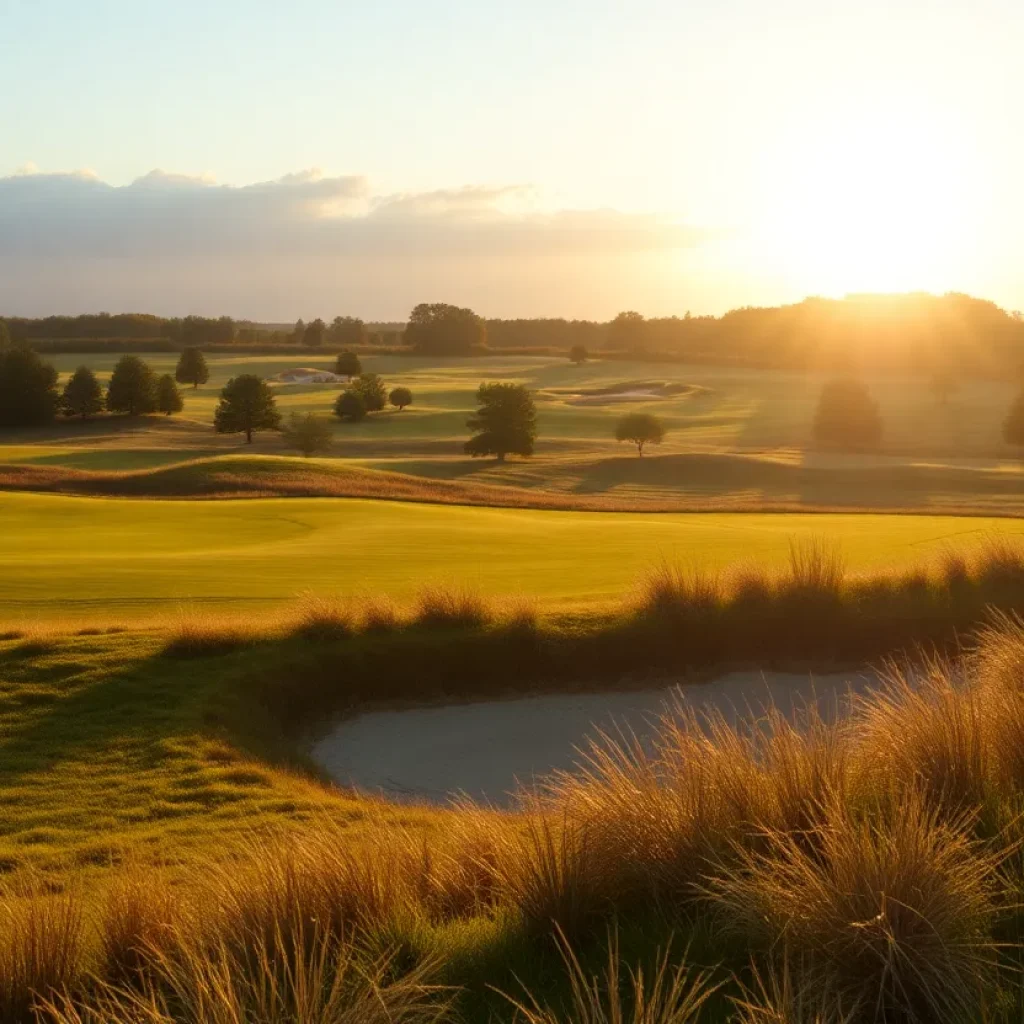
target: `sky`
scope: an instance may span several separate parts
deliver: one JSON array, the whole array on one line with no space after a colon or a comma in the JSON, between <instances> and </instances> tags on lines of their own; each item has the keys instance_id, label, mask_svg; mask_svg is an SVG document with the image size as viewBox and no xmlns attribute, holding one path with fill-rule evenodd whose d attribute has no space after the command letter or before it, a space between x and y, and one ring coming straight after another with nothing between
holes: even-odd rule
<instances>
[{"instance_id":1,"label":"sky","mask_svg":"<svg viewBox=\"0 0 1024 1024\"><path fill-rule=\"evenodd\" d=\"M736 306L795 302L807 295L900 290L965 291L1024 309L1024 134L1018 130L1024 95L1024 5L1015 0L522 0L363 0L204 0L0 0L0 315L134 310L275 320L351 314L374 320L402 319L418 301L451 301L490 316L609 317L627 307L651 315L718 313Z\"/></svg>"}]
</instances>

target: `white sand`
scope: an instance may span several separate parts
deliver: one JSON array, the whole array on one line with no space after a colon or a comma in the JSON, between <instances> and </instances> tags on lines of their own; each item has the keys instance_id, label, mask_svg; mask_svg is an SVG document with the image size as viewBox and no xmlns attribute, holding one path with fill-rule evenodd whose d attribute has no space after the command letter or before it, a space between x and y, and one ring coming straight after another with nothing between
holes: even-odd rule
<instances>
[{"instance_id":1,"label":"white sand","mask_svg":"<svg viewBox=\"0 0 1024 1024\"><path fill-rule=\"evenodd\" d=\"M815 702L827 718L842 712L850 693L866 691L878 681L865 672L818 676L748 672L730 674L712 682L637 691L551 695L435 707L366 713L344 721L312 748L312 757L336 782L403 801L443 803L461 792L474 799L504 805L518 782L528 785L556 769L571 770L580 761L577 751L599 727L607 731L622 726L642 738L651 734L653 721L673 698L696 707L712 705L733 719L757 717L771 704L786 714Z\"/></svg>"}]
</instances>

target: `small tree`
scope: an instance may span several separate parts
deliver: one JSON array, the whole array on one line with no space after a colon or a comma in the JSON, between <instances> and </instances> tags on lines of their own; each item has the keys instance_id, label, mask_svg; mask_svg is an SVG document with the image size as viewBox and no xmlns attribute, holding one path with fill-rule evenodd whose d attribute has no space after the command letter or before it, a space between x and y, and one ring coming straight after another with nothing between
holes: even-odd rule
<instances>
[{"instance_id":1,"label":"small tree","mask_svg":"<svg viewBox=\"0 0 1024 1024\"><path fill-rule=\"evenodd\" d=\"M401 411L406 407L412 404L413 398L411 391L406 387L395 387L390 393L389 398L390 405L397 407Z\"/></svg>"},{"instance_id":2,"label":"small tree","mask_svg":"<svg viewBox=\"0 0 1024 1024\"><path fill-rule=\"evenodd\" d=\"M856 378L839 378L826 384L822 390L813 424L814 436L819 442L843 448L868 448L876 446L880 442L883 427L877 404L864 383Z\"/></svg>"},{"instance_id":3,"label":"small tree","mask_svg":"<svg viewBox=\"0 0 1024 1024\"><path fill-rule=\"evenodd\" d=\"M316 318L305 327L302 340L305 345L309 347L319 347L323 345L326 331L326 325L322 319Z\"/></svg>"},{"instance_id":4,"label":"small tree","mask_svg":"<svg viewBox=\"0 0 1024 1024\"><path fill-rule=\"evenodd\" d=\"M362 373L362 369L360 359L354 352L346 350L341 353L337 356L334 373L340 376L345 376L350 379Z\"/></svg>"},{"instance_id":5,"label":"small tree","mask_svg":"<svg viewBox=\"0 0 1024 1024\"><path fill-rule=\"evenodd\" d=\"M272 391L262 378L251 374L243 374L229 380L221 392L219 404L215 413L215 430L220 433L245 433L247 443L252 443L253 431L279 429L280 417Z\"/></svg>"},{"instance_id":6,"label":"small tree","mask_svg":"<svg viewBox=\"0 0 1024 1024\"><path fill-rule=\"evenodd\" d=\"M1017 446L1024 446L1024 391L1016 397L1011 405L1003 425L1003 437L1007 443Z\"/></svg>"},{"instance_id":7,"label":"small tree","mask_svg":"<svg viewBox=\"0 0 1024 1024\"><path fill-rule=\"evenodd\" d=\"M357 422L363 420L367 413L365 403L361 394L350 388L340 393L335 403L335 413L340 419L350 422Z\"/></svg>"},{"instance_id":8,"label":"small tree","mask_svg":"<svg viewBox=\"0 0 1024 1024\"><path fill-rule=\"evenodd\" d=\"M384 407L387 400L385 385L379 375L372 373L362 373L350 384L350 389L359 394L362 399L367 413L381 411Z\"/></svg>"},{"instance_id":9,"label":"small tree","mask_svg":"<svg viewBox=\"0 0 1024 1024\"><path fill-rule=\"evenodd\" d=\"M629 441L637 446L638 454L642 458L644 445L649 443L660 444L664 437L665 430L660 420L652 414L634 412L621 417L616 425L615 436L618 441Z\"/></svg>"},{"instance_id":10,"label":"small tree","mask_svg":"<svg viewBox=\"0 0 1024 1024\"><path fill-rule=\"evenodd\" d=\"M317 452L328 451L333 441L333 429L329 420L311 413L301 414L292 412L287 423L281 430L285 446L299 450L307 458Z\"/></svg>"},{"instance_id":11,"label":"small tree","mask_svg":"<svg viewBox=\"0 0 1024 1024\"><path fill-rule=\"evenodd\" d=\"M536 417L533 397L524 385L510 383L484 383L478 388L477 399L480 407L466 425L476 434L463 446L466 453L472 456L496 455L499 462L503 462L507 454L532 455L536 436Z\"/></svg>"},{"instance_id":12,"label":"small tree","mask_svg":"<svg viewBox=\"0 0 1024 1024\"><path fill-rule=\"evenodd\" d=\"M22 345L14 345L0 351L0 426L31 426L47 424L53 420L59 407L60 398L57 388L58 372L52 365L43 361L37 353Z\"/></svg>"},{"instance_id":13,"label":"small tree","mask_svg":"<svg viewBox=\"0 0 1024 1024\"><path fill-rule=\"evenodd\" d=\"M157 410L168 416L181 411L183 407L183 398L171 374L163 374L157 382Z\"/></svg>"},{"instance_id":14,"label":"small tree","mask_svg":"<svg viewBox=\"0 0 1024 1024\"><path fill-rule=\"evenodd\" d=\"M186 347L180 355L175 372L175 380L181 384L191 384L194 389L200 385L209 382L209 371L204 355L198 347Z\"/></svg>"},{"instance_id":15,"label":"small tree","mask_svg":"<svg viewBox=\"0 0 1024 1024\"><path fill-rule=\"evenodd\" d=\"M68 416L78 416L84 420L99 413L103 408L103 395L101 386L94 372L88 367L83 365L77 368L64 387L61 402L62 411Z\"/></svg>"},{"instance_id":16,"label":"small tree","mask_svg":"<svg viewBox=\"0 0 1024 1024\"><path fill-rule=\"evenodd\" d=\"M569 351L569 357L570 361L579 366L588 360L588 352L584 345L576 344L571 347Z\"/></svg>"},{"instance_id":17,"label":"small tree","mask_svg":"<svg viewBox=\"0 0 1024 1024\"><path fill-rule=\"evenodd\" d=\"M137 356L127 354L119 360L115 367L108 385L106 400L106 406L109 411L125 413L130 416L135 416L155 412L157 407L157 388L156 377L147 363Z\"/></svg>"}]
</instances>

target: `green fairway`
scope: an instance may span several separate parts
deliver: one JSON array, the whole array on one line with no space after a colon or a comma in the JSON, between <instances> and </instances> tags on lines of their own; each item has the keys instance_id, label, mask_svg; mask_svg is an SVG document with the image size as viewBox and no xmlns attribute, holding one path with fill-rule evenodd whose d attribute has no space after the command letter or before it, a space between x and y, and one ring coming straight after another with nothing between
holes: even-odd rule
<instances>
[{"instance_id":1,"label":"green fairway","mask_svg":"<svg viewBox=\"0 0 1024 1024\"><path fill-rule=\"evenodd\" d=\"M811 536L837 539L852 569L916 563L953 545L970 546L992 531L1024 532L1024 523L1014 520L925 516L839 515L587 513L481 508L365 500L287 499L206 502L104 499L5 493L0 496L0 616L7 620L68 615L144 617L190 602L234 609L283 605L305 589L353 595L384 593L405 601L431 581L459 582L493 595L530 594L546 605L591 603L621 598L645 569L663 559L715 569L751 560L775 565L787 559L790 540Z\"/></svg>"}]
</instances>

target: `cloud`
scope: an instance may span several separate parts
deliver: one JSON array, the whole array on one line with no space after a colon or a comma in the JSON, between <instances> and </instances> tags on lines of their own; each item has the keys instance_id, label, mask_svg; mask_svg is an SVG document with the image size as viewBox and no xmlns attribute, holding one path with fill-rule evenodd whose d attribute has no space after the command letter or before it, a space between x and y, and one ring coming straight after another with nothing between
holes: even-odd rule
<instances>
[{"instance_id":1,"label":"cloud","mask_svg":"<svg viewBox=\"0 0 1024 1024\"><path fill-rule=\"evenodd\" d=\"M209 177L153 171L125 186L112 186L86 171L46 175L26 168L0 181L0 312L15 315L130 309L172 314L195 312L274 320L349 312L375 319L400 318L418 301L458 301L489 315L602 315L628 302L635 287L667 253L697 246L708 236L664 217L600 210L547 210L531 185L475 186L425 192L375 195L364 176L327 176L313 169L245 186L219 185Z\"/></svg>"}]
</instances>

